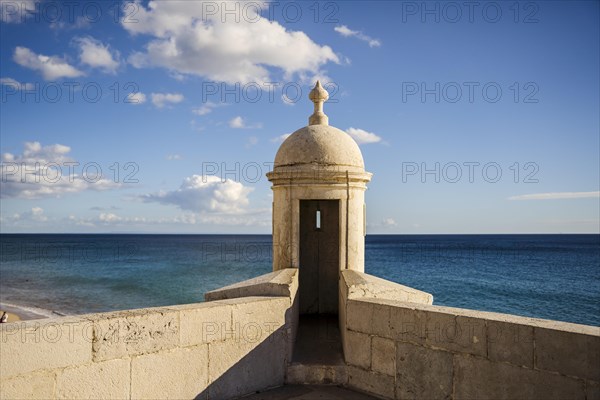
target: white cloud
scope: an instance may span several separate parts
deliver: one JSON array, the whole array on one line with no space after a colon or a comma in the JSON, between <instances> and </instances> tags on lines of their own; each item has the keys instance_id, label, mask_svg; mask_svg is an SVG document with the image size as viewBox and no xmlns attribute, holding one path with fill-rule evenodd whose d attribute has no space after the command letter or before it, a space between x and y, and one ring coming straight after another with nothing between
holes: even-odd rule
<instances>
[{"instance_id":1,"label":"white cloud","mask_svg":"<svg viewBox=\"0 0 600 400\"><path fill-rule=\"evenodd\" d=\"M10 86L14 88L16 90L23 90L30 91L35 89L35 85L32 83L22 83L12 78L6 77L4 78L0 78L0 85Z\"/></svg>"},{"instance_id":2,"label":"white cloud","mask_svg":"<svg viewBox=\"0 0 600 400\"><path fill-rule=\"evenodd\" d=\"M188 212L172 217L163 217L155 218L122 216L112 213L102 213L95 217L79 217L72 215L65 219L63 223L79 226L91 227L104 226L156 226L175 225L179 227L182 225L198 225L205 224L223 226L221 225L236 226L263 227L270 226L270 222L268 218L269 213L268 210L259 210L252 214L235 215L211 214L200 214ZM13 216L12 221L17 221Z\"/></svg>"},{"instance_id":3,"label":"white cloud","mask_svg":"<svg viewBox=\"0 0 600 400\"><path fill-rule=\"evenodd\" d=\"M210 175L195 175L185 178L179 189L170 191L144 195L142 199L147 202L157 202L163 204L175 205L184 210L200 213L240 214L246 212L245 208L249 205L248 194L254 189L246 187L241 183L229 179L222 181L219 177Z\"/></svg>"},{"instance_id":4,"label":"white cloud","mask_svg":"<svg viewBox=\"0 0 600 400\"><path fill-rule=\"evenodd\" d=\"M93 68L98 68L106 72L115 74L120 63L119 59L120 57L118 51L111 51L108 45L105 45L101 42L89 36L75 39L76 42L79 46L80 51L79 56L80 62Z\"/></svg>"},{"instance_id":5,"label":"white cloud","mask_svg":"<svg viewBox=\"0 0 600 400\"><path fill-rule=\"evenodd\" d=\"M177 93L151 93L151 99L153 104L158 108L162 108L167 105L171 104L175 104L179 103L184 100L184 95Z\"/></svg>"},{"instance_id":6,"label":"white cloud","mask_svg":"<svg viewBox=\"0 0 600 400\"><path fill-rule=\"evenodd\" d=\"M147 98L145 94L141 92L134 92L136 93L131 93L126 97L125 102L133 105L138 105L142 104L146 102Z\"/></svg>"},{"instance_id":7,"label":"white cloud","mask_svg":"<svg viewBox=\"0 0 600 400\"><path fill-rule=\"evenodd\" d=\"M507 199L511 200L544 200L567 199L596 198L600 198L600 191L595 191L591 192L559 192L543 193L522 195L512 196Z\"/></svg>"},{"instance_id":8,"label":"white cloud","mask_svg":"<svg viewBox=\"0 0 600 400\"><path fill-rule=\"evenodd\" d=\"M68 146L58 144L42 146L41 143L36 141L37 142L25 142L24 147L23 154L16 156L10 153L6 153L2 154L2 162L9 162L31 164L39 163L42 164L47 164L51 162L62 164L68 161L74 161L67 155L72 149Z\"/></svg>"},{"instance_id":9,"label":"white cloud","mask_svg":"<svg viewBox=\"0 0 600 400\"><path fill-rule=\"evenodd\" d=\"M40 207L34 207L31 209L31 213L32 219L40 221L45 221L48 219L47 218L44 214L44 210Z\"/></svg>"},{"instance_id":10,"label":"white cloud","mask_svg":"<svg viewBox=\"0 0 600 400\"><path fill-rule=\"evenodd\" d=\"M334 30L340 34L345 37L355 37L360 40L364 41L368 43L370 47L377 47L381 46L380 40L372 38L369 36L362 33L362 32L349 29L346 25L342 25L334 28Z\"/></svg>"},{"instance_id":11,"label":"white cloud","mask_svg":"<svg viewBox=\"0 0 600 400\"><path fill-rule=\"evenodd\" d=\"M117 188L121 185L101 176L96 176L96 169L92 168L84 175L80 174L84 167L69 157L70 147L59 144L43 146L38 142L25 142L24 151L20 156L9 153L2 154L0 165L0 172L2 177L0 198L16 198L33 199L45 197L60 197L65 194L80 192L86 190L107 190Z\"/></svg>"},{"instance_id":12,"label":"white cloud","mask_svg":"<svg viewBox=\"0 0 600 400\"><path fill-rule=\"evenodd\" d=\"M346 26L344 25L340 25L342 26L335 27L334 30L342 35L342 36L347 37L351 36L356 35L357 31L354 31L350 29Z\"/></svg>"},{"instance_id":13,"label":"white cloud","mask_svg":"<svg viewBox=\"0 0 600 400\"><path fill-rule=\"evenodd\" d=\"M361 129L350 127L346 131L358 144L376 143L381 141L381 137L380 137L375 134Z\"/></svg>"},{"instance_id":14,"label":"white cloud","mask_svg":"<svg viewBox=\"0 0 600 400\"><path fill-rule=\"evenodd\" d=\"M245 124L243 119L241 116L237 116L235 117L229 121L229 126L232 128L244 128L245 126Z\"/></svg>"},{"instance_id":15,"label":"white cloud","mask_svg":"<svg viewBox=\"0 0 600 400\"><path fill-rule=\"evenodd\" d=\"M115 226L138 225L142 224L153 223L153 221L144 217L123 217L113 213L101 213L95 217L80 217L73 215L69 215L69 217L64 219L63 222L71 225L89 227L106 226L110 225Z\"/></svg>"},{"instance_id":16,"label":"white cloud","mask_svg":"<svg viewBox=\"0 0 600 400\"><path fill-rule=\"evenodd\" d=\"M228 105L225 103L216 103L209 101L208 101L197 108L192 110L193 113L197 115L202 116L206 115L210 113L216 108Z\"/></svg>"},{"instance_id":17,"label":"white cloud","mask_svg":"<svg viewBox=\"0 0 600 400\"><path fill-rule=\"evenodd\" d=\"M0 21L10 23L20 23L25 21L27 17L36 12L36 3L39 4L40 0L0 0Z\"/></svg>"},{"instance_id":18,"label":"white cloud","mask_svg":"<svg viewBox=\"0 0 600 400\"><path fill-rule=\"evenodd\" d=\"M48 217L44 214L44 210L40 207L32 207L30 211L20 212L22 213L16 213L8 217L1 217L0 220L6 223L10 223L14 226L23 225L27 226L29 225L43 223L48 221Z\"/></svg>"},{"instance_id":19,"label":"white cloud","mask_svg":"<svg viewBox=\"0 0 600 400\"><path fill-rule=\"evenodd\" d=\"M70 65L66 61L59 57L55 56L47 56L34 53L30 49L23 47L16 47L13 57L13 60L20 65L27 68L40 72L45 80L51 80L63 78L63 77L70 78L78 77L84 75L81 71Z\"/></svg>"},{"instance_id":20,"label":"white cloud","mask_svg":"<svg viewBox=\"0 0 600 400\"><path fill-rule=\"evenodd\" d=\"M76 16L74 21L70 18L64 18L69 21L61 21L51 22L49 26L51 29L58 30L64 30L85 29L90 28L92 19L82 15Z\"/></svg>"},{"instance_id":21,"label":"white cloud","mask_svg":"<svg viewBox=\"0 0 600 400\"><path fill-rule=\"evenodd\" d=\"M276 21L270 21L260 15L254 7L244 7L244 16L237 21L230 14L223 23L219 12L212 16L204 10L203 3L182 1L150 1L147 7L139 1L135 1L137 23L122 22L122 26L132 34L147 34L154 38L145 45L145 51L133 53L128 60L134 67L159 66L178 73L203 76L213 80L233 83L266 82L271 81L269 67L280 69L288 80L294 74L318 73L323 65L329 62L339 63L339 58L329 46L321 46L312 41L304 32L287 30Z\"/></svg>"},{"instance_id":22,"label":"white cloud","mask_svg":"<svg viewBox=\"0 0 600 400\"><path fill-rule=\"evenodd\" d=\"M214 108L207 105L203 105L191 111L197 115L202 116L206 115L212 112Z\"/></svg>"},{"instance_id":23,"label":"white cloud","mask_svg":"<svg viewBox=\"0 0 600 400\"><path fill-rule=\"evenodd\" d=\"M30 211L24 212L20 214L14 214L11 218L15 221L28 221L41 222L45 222L49 219L44 214L44 210L40 207L32 207Z\"/></svg>"},{"instance_id":24,"label":"white cloud","mask_svg":"<svg viewBox=\"0 0 600 400\"><path fill-rule=\"evenodd\" d=\"M382 221L382 226L387 227L392 227L397 226L397 225L396 221L392 218L384 218Z\"/></svg>"},{"instance_id":25,"label":"white cloud","mask_svg":"<svg viewBox=\"0 0 600 400\"><path fill-rule=\"evenodd\" d=\"M117 222L122 220L122 218L117 215L113 213L101 213L98 218L100 222L108 223L112 223Z\"/></svg>"},{"instance_id":26,"label":"white cloud","mask_svg":"<svg viewBox=\"0 0 600 400\"><path fill-rule=\"evenodd\" d=\"M108 212L107 214L103 212L94 217L82 217L73 215L69 215L68 218L63 218L62 223L71 225L95 228L99 226L138 226L142 224L152 224L157 222L145 217L127 217Z\"/></svg>"},{"instance_id":27,"label":"white cloud","mask_svg":"<svg viewBox=\"0 0 600 400\"><path fill-rule=\"evenodd\" d=\"M230 128L239 129L257 129L262 128L262 124L261 123L257 123L249 125L246 122L241 116L237 116L233 118L228 122Z\"/></svg>"},{"instance_id":28,"label":"white cloud","mask_svg":"<svg viewBox=\"0 0 600 400\"><path fill-rule=\"evenodd\" d=\"M182 156L178 154L168 154L166 157L167 160L181 160L182 158Z\"/></svg>"},{"instance_id":29,"label":"white cloud","mask_svg":"<svg viewBox=\"0 0 600 400\"><path fill-rule=\"evenodd\" d=\"M290 136L291 136L291 133L286 133L288 134L284 134L271 139L271 142L277 143L281 143Z\"/></svg>"}]
</instances>

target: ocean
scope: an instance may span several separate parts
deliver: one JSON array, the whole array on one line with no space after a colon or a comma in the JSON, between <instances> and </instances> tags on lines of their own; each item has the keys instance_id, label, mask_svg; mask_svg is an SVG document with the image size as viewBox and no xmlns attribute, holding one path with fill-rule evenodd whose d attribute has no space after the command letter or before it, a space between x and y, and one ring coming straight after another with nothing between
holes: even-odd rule
<instances>
[{"instance_id":1,"label":"ocean","mask_svg":"<svg viewBox=\"0 0 600 400\"><path fill-rule=\"evenodd\" d=\"M7 305L73 314L201 302L205 292L272 271L271 235L146 235L4 234L0 234L0 302ZM434 294L434 305L440 305L498 312L600 326L600 234L587 235L367 235L365 272Z\"/></svg>"}]
</instances>

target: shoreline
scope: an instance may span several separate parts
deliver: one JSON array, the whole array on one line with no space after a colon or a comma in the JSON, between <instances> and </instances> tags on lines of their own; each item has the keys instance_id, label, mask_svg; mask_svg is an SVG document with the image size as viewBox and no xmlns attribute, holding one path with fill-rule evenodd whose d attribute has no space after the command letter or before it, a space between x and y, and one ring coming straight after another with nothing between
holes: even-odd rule
<instances>
[{"instance_id":1,"label":"shoreline","mask_svg":"<svg viewBox=\"0 0 600 400\"><path fill-rule=\"evenodd\" d=\"M25 321L60 317L65 315L52 311L39 308L19 305L8 303L0 303L0 312L7 312L9 319L6 323L21 321Z\"/></svg>"}]
</instances>

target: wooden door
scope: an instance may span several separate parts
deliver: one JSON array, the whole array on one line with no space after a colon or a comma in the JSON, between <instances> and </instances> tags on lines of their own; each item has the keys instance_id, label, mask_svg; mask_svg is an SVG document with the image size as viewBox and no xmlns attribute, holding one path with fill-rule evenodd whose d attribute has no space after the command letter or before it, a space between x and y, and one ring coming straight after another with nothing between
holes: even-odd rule
<instances>
[{"instance_id":1,"label":"wooden door","mask_svg":"<svg viewBox=\"0 0 600 400\"><path fill-rule=\"evenodd\" d=\"M299 268L300 314L338 314L338 288L340 253L339 232L340 228L339 217L339 200L300 200L300 263Z\"/></svg>"}]
</instances>

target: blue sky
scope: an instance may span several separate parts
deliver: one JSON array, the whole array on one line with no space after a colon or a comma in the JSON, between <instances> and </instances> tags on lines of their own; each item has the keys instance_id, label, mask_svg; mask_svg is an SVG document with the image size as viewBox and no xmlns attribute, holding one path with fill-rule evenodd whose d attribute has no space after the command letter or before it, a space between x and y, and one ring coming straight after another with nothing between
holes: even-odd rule
<instances>
[{"instance_id":1,"label":"blue sky","mask_svg":"<svg viewBox=\"0 0 600 400\"><path fill-rule=\"evenodd\" d=\"M2 232L270 233L272 195L266 176L282 138L305 125L313 107L306 96L317 78L327 83L331 100L324 105L331 124L349 133L360 144L367 170L375 174L366 195L369 233L597 233L600 229L599 3L595 1L489 2L399 2L386 1L231 3L201 1L109 2L1 1L0 47L2 188L0 220Z\"/></svg>"}]
</instances>

